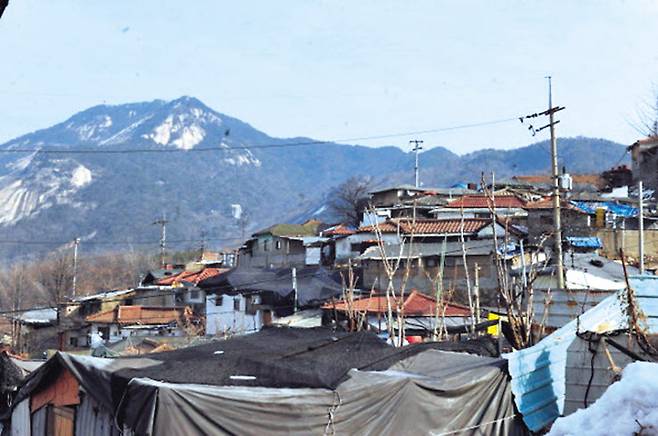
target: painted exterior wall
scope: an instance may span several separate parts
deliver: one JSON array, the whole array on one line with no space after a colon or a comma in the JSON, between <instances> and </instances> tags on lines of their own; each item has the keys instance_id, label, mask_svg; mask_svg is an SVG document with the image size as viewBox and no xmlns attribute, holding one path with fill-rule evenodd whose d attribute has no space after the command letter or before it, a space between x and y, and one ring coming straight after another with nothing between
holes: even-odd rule
<instances>
[{"instance_id":1,"label":"painted exterior wall","mask_svg":"<svg viewBox=\"0 0 658 436\"><path fill-rule=\"evenodd\" d=\"M206 298L206 335L243 334L254 332L260 330L263 325L263 315L262 310L257 310L252 313L248 313L248 298L251 298L252 304L261 304L261 299L259 295L245 296L239 294L234 296L224 295L208 295Z\"/></svg>"},{"instance_id":2,"label":"painted exterior wall","mask_svg":"<svg viewBox=\"0 0 658 436\"><path fill-rule=\"evenodd\" d=\"M358 247L353 247L353 244L361 244L362 242L376 239L375 233L357 233L335 241L336 259L338 261L343 261L358 256L362 253L356 249ZM382 235L383 242L386 244L400 244L400 237L396 234L386 233Z\"/></svg>"},{"instance_id":3,"label":"painted exterior wall","mask_svg":"<svg viewBox=\"0 0 658 436\"><path fill-rule=\"evenodd\" d=\"M646 189L658 190L658 140L657 140L650 144L637 145L631 148L633 179L636 181L642 180Z\"/></svg>"}]
</instances>

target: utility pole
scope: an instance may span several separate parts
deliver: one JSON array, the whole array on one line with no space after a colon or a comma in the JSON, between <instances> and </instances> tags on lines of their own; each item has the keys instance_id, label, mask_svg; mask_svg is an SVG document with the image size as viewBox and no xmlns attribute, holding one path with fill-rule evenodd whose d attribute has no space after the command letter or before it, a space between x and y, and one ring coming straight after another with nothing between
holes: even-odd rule
<instances>
[{"instance_id":1,"label":"utility pole","mask_svg":"<svg viewBox=\"0 0 658 436\"><path fill-rule=\"evenodd\" d=\"M553 184L553 208L555 252L557 271L557 283L559 289L564 289L565 285L562 246L562 232L561 223L560 200L559 172L558 168L557 141L555 129L554 113L561 109L559 108L553 108L552 101L552 87L551 76L548 76L549 106L548 108L551 144L551 153Z\"/></svg>"},{"instance_id":2,"label":"utility pole","mask_svg":"<svg viewBox=\"0 0 658 436\"><path fill-rule=\"evenodd\" d=\"M638 216L639 224L639 264L640 274L645 274L644 251L644 224L643 219L644 213L643 190L643 182L639 181L638 185L639 207L639 212Z\"/></svg>"},{"instance_id":3,"label":"utility pole","mask_svg":"<svg viewBox=\"0 0 658 436\"><path fill-rule=\"evenodd\" d=\"M414 169L415 181L415 187L418 188L420 187L419 174L419 151L424 148L420 145L424 143L424 140L410 140L409 143L414 144L414 148L411 150L415 152L415 165Z\"/></svg>"},{"instance_id":4,"label":"utility pole","mask_svg":"<svg viewBox=\"0 0 658 436\"><path fill-rule=\"evenodd\" d=\"M292 274L292 284L294 297L294 301L293 308L294 312L297 312L298 306L298 299L297 278L297 271L295 267L293 267L291 272Z\"/></svg>"},{"instance_id":5,"label":"utility pole","mask_svg":"<svg viewBox=\"0 0 658 436\"><path fill-rule=\"evenodd\" d=\"M161 227L160 249L161 253L161 267L164 268L165 266L166 244L166 225L168 222L163 214L163 218L157 220L152 223L154 225L160 225Z\"/></svg>"},{"instance_id":6,"label":"utility pole","mask_svg":"<svg viewBox=\"0 0 658 436\"><path fill-rule=\"evenodd\" d=\"M549 123L539 128L529 125L528 129L531 131L533 136L545 129L550 127L551 155L551 162L553 182L553 213L554 229L553 233L554 241L554 253L557 270L557 284L559 289L564 289L565 283L562 247L562 234L560 204L560 183L558 166L557 145L557 140L555 130L555 125L559 123L559 120L554 120L554 114L566 108L552 105L552 85L551 76L547 76L548 82L548 109L542 112L531 114L519 118L522 124L526 119L549 116Z\"/></svg>"},{"instance_id":7,"label":"utility pole","mask_svg":"<svg viewBox=\"0 0 658 436\"><path fill-rule=\"evenodd\" d=\"M73 242L73 266L72 289L72 296L75 297L77 288L77 274L78 254L78 250L80 242L80 238L75 238Z\"/></svg>"}]
</instances>

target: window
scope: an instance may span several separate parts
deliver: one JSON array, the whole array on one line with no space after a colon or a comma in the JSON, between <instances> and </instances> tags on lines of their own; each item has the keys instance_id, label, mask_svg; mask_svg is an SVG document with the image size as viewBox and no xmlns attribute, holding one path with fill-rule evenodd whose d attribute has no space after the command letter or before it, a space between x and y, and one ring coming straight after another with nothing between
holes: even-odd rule
<instances>
[{"instance_id":1,"label":"window","mask_svg":"<svg viewBox=\"0 0 658 436\"><path fill-rule=\"evenodd\" d=\"M189 299L192 300L198 300L200 296L200 294L199 290L191 290L189 293Z\"/></svg>"},{"instance_id":2,"label":"window","mask_svg":"<svg viewBox=\"0 0 658 436\"><path fill-rule=\"evenodd\" d=\"M429 268L432 268L437 266L437 262L435 258L426 258L425 262L425 266Z\"/></svg>"},{"instance_id":3,"label":"window","mask_svg":"<svg viewBox=\"0 0 658 436\"><path fill-rule=\"evenodd\" d=\"M240 298L234 298L233 303L234 312L235 311L240 311Z\"/></svg>"},{"instance_id":4,"label":"window","mask_svg":"<svg viewBox=\"0 0 658 436\"><path fill-rule=\"evenodd\" d=\"M350 251L353 252L361 252L361 243L351 243L350 246Z\"/></svg>"},{"instance_id":5,"label":"window","mask_svg":"<svg viewBox=\"0 0 658 436\"><path fill-rule=\"evenodd\" d=\"M78 338L76 337L70 337L69 340L69 345L72 347L78 347Z\"/></svg>"},{"instance_id":6,"label":"window","mask_svg":"<svg viewBox=\"0 0 658 436\"><path fill-rule=\"evenodd\" d=\"M276 250L280 250L281 248L281 242L282 241L278 240L275 242L275 246Z\"/></svg>"},{"instance_id":7,"label":"window","mask_svg":"<svg viewBox=\"0 0 658 436\"><path fill-rule=\"evenodd\" d=\"M254 315L256 314L257 310L255 306L255 300L254 296L246 296L245 299L246 306L245 307L245 313L249 315Z\"/></svg>"},{"instance_id":8,"label":"window","mask_svg":"<svg viewBox=\"0 0 658 436\"><path fill-rule=\"evenodd\" d=\"M104 341L105 341L109 340L110 336L110 327L108 326L106 327L98 327L98 332L101 336Z\"/></svg>"},{"instance_id":9,"label":"window","mask_svg":"<svg viewBox=\"0 0 658 436\"><path fill-rule=\"evenodd\" d=\"M215 306L223 306L223 296L219 295L215 296Z\"/></svg>"},{"instance_id":10,"label":"window","mask_svg":"<svg viewBox=\"0 0 658 436\"><path fill-rule=\"evenodd\" d=\"M269 250L269 246L268 242L270 242L266 240L264 241L263 242L263 249L264 251L268 251Z\"/></svg>"}]
</instances>

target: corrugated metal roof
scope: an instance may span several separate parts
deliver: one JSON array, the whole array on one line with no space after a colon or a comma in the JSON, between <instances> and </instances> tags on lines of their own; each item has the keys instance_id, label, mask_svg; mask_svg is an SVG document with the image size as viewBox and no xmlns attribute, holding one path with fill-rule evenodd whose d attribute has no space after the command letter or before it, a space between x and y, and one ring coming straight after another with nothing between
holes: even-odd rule
<instances>
[{"instance_id":1,"label":"corrugated metal roof","mask_svg":"<svg viewBox=\"0 0 658 436\"><path fill-rule=\"evenodd\" d=\"M564 410L566 384L565 383L567 350L576 337L577 331L583 332L588 331L603 333L627 328L628 324L623 301L624 290L605 298L602 302L554 332L532 347L503 355L508 361L509 372L512 378L512 388L516 405L529 429L533 431L538 431L552 423ZM646 324L649 333L658 333L658 276L632 276L630 280L631 286L635 291L640 311L641 322Z\"/></svg>"},{"instance_id":2,"label":"corrugated metal roof","mask_svg":"<svg viewBox=\"0 0 658 436\"><path fill-rule=\"evenodd\" d=\"M536 324L543 324L546 328L556 329L562 327L586 311L594 307L606 298L613 294L616 291L604 290L592 290L584 289L562 290L548 290L535 288L534 293L533 307Z\"/></svg>"}]
</instances>

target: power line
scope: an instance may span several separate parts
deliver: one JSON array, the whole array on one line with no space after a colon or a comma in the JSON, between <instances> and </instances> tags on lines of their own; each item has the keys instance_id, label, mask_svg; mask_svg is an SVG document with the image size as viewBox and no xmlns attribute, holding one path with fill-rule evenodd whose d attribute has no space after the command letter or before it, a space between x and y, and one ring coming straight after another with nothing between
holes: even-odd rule
<instances>
[{"instance_id":1,"label":"power line","mask_svg":"<svg viewBox=\"0 0 658 436\"><path fill-rule=\"evenodd\" d=\"M297 147L350 142L374 140L444 132L456 130L480 127L505 123L519 120L519 116L501 119L423 130L403 132L379 135L332 139L328 140L317 140L286 142L281 142L247 145L239 145L227 147L198 147L190 149L172 148L148 148L126 149L58 149L22 148L0 149L0 153L30 153L53 154L123 154L146 153L173 153L206 152L218 151L227 152L234 150L240 150Z\"/></svg>"}]
</instances>

